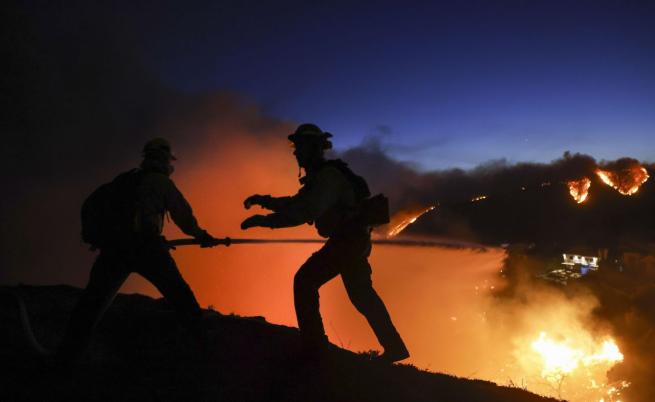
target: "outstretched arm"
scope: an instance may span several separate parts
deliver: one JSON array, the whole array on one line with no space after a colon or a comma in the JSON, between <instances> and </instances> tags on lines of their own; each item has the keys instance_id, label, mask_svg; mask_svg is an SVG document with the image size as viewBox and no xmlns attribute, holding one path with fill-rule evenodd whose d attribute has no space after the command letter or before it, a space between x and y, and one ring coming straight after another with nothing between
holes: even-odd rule
<instances>
[{"instance_id":1,"label":"outstretched arm","mask_svg":"<svg viewBox=\"0 0 655 402\"><path fill-rule=\"evenodd\" d=\"M282 210L288 206L292 202L292 197L287 196L285 197L273 197L270 195L262 195L256 194L247 198L244 202L244 207L249 210L252 205L259 205L263 208L271 210L275 212Z\"/></svg>"},{"instance_id":2,"label":"outstretched arm","mask_svg":"<svg viewBox=\"0 0 655 402\"><path fill-rule=\"evenodd\" d=\"M338 202L344 178L336 169L326 168L321 171L315 179L311 186L304 186L295 196L266 199L256 199L262 201L271 207L281 207L273 209L274 213L267 215L254 215L244 221L241 225L242 229L259 226L273 228L291 227L314 221L333 205Z\"/></svg>"},{"instance_id":3,"label":"outstretched arm","mask_svg":"<svg viewBox=\"0 0 655 402\"><path fill-rule=\"evenodd\" d=\"M242 222L241 229L247 229L253 227L261 227L278 228L298 226L307 222L301 221L282 212L278 212L267 215L253 215Z\"/></svg>"},{"instance_id":4,"label":"outstretched arm","mask_svg":"<svg viewBox=\"0 0 655 402\"><path fill-rule=\"evenodd\" d=\"M169 185L166 194L165 200L166 204L165 206L173 221L184 233L195 237L200 235L204 230L200 228L190 205L172 181L169 181Z\"/></svg>"},{"instance_id":5,"label":"outstretched arm","mask_svg":"<svg viewBox=\"0 0 655 402\"><path fill-rule=\"evenodd\" d=\"M210 247L215 246L215 238L199 226L197 220L194 215L191 207L183 195L175 185L169 178L169 184L165 195L166 209L170 214L173 221L183 232L200 240L201 247Z\"/></svg>"}]
</instances>

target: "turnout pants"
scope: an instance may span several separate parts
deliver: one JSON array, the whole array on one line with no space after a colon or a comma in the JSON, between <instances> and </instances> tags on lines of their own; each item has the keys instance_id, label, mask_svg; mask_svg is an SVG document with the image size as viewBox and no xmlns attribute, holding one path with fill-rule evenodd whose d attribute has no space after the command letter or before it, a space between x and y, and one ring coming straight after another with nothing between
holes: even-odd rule
<instances>
[{"instance_id":1,"label":"turnout pants","mask_svg":"<svg viewBox=\"0 0 655 402\"><path fill-rule=\"evenodd\" d=\"M319 346L327 341L319 309L319 288L332 279L340 275L350 300L359 312L364 315L375 334L380 344L387 350L404 348L404 344L393 324L389 314L383 302L372 286L371 276L372 272L368 260L371 249L370 235L366 232L330 238L322 248L311 256L301 267L294 277L294 299L298 325L307 344Z\"/></svg>"},{"instance_id":2,"label":"turnout pants","mask_svg":"<svg viewBox=\"0 0 655 402\"><path fill-rule=\"evenodd\" d=\"M181 275L167 247L161 241L156 244L130 251L101 251L92 267L88 283L72 314L68 328L57 354L61 363L74 363L87 348L94 328L112 302L120 287L132 272L138 273L153 284L176 311L181 322L200 342L204 342L204 336L201 325L201 309L192 291Z\"/></svg>"}]
</instances>

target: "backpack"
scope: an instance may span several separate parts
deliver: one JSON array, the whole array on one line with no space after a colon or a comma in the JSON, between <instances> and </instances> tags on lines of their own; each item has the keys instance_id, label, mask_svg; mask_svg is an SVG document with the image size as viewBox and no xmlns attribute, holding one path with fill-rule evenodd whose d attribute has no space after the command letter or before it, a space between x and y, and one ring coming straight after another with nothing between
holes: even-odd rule
<instances>
[{"instance_id":1,"label":"backpack","mask_svg":"<svg viewBox=\"0 0 655 402\"><path fill-rule=\"evenodd\" d=\"M143 171L139 169L133 169L119 175L110 182L100 186L89 195L82 204L81 213L81 224L82 228L81 235L83 242L89 244L92 250L109 246L115 246L121 244L129 244L137 238L139 212L137 194L137 189L143 175Z\"/></svg>"},{"instance_id":2,"label":"backpack","mask_svg":"<svg viewBox=\"0 0 655 402\"><path fill-rule=\"evenodd\" d=\"M331 166L337 168L347 179L351 184L353 188L358 206L355 212L353 219L369 226L376 226L389 223L389 205L388 198L382 194L378 194L372 197L367 183L364 178L356 174L350 169L346 163L339 159L326 161L324 166Z\"/></svg>"}]
</instances>

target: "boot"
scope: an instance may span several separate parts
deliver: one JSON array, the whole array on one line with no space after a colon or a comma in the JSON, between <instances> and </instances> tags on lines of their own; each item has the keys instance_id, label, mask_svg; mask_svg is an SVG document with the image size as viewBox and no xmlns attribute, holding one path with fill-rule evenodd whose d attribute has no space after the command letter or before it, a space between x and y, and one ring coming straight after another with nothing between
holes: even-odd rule
<instances>
[{"instance_id":1,"label":"boot","mask_svg":"<svg viewBox=\"0 0 655 402\"><path fill-rule=\"evenodd\" d=\"M406 359L410 356L409 352L402 341L400 343L392 347L387 347L383 353L374 360L389 364Z\"/></svg>"}]
</instances>

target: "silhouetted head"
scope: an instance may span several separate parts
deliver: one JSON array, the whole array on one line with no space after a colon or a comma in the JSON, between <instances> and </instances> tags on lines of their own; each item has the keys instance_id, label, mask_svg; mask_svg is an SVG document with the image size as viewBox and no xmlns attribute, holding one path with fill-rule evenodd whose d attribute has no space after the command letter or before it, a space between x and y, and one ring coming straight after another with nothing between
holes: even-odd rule
<instances>
[{"instance_id":1,"label":"silhouetted head","mask_svg":"<svg viewBox=\"0 0 655 402\"><path fill-rule=\"evenodd\" d=\"M294 154L300 167L305 168L311 168L324 160L324 152L332 148L332 144L329 140L333 135L323 131L315 124L306 123L299 125L296 131L288 136L289 140L294 144Z\"/></svg>"},{"instance_id":2,"label":"silhouetted head","mask_svg":"<svg viewBox=\"0 0 655 402\"><path fill-rule=\"evenodd\" d=\"M177 160L171 149L170 143L165 138L155 138L148 141L144 146L142 151L142 155L144 159L141 165L142 168L146 170L155 170L169 175L173 173L174 169L172 161Z\"/></svg>"},{"instance_id":3,"label":"silhouetted head","mask_svg":"<svg viewBox=\"0 0 655 402\"><path fill-rule=\"evenodd\" d=\"M171 145L166 139L158 137L150 140L144 145L142 152L143 158L148 158L161 160L172 161L177 160L171 149Z\"/></svg>"}]
</instances>

